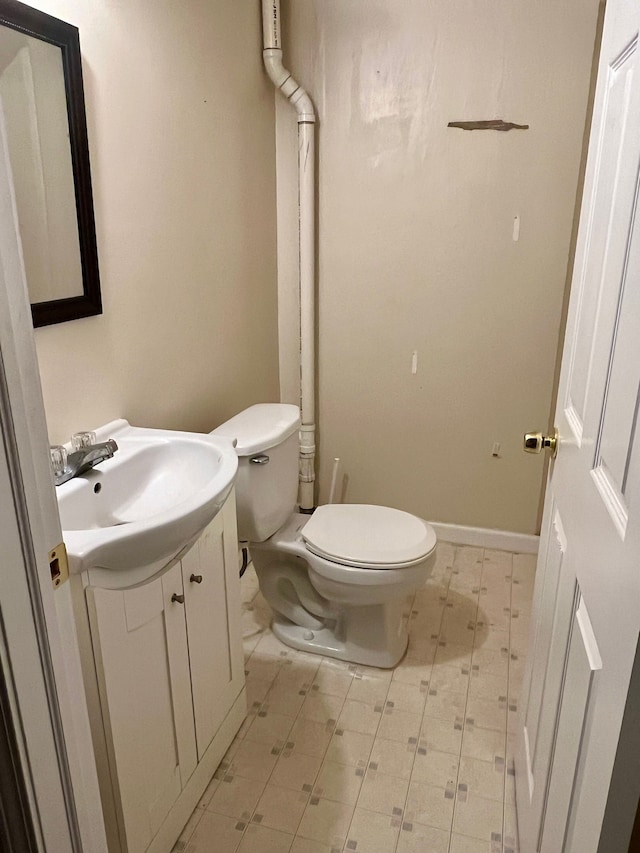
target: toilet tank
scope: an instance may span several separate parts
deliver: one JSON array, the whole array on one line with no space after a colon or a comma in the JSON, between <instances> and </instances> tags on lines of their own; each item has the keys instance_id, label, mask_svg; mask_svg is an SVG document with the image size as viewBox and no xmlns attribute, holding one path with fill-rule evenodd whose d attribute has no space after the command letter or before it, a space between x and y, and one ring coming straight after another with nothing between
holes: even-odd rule
<instances>
[{"instance_id":1,"label":"toilet tank","mask_svg":"<svg viewBox=\"0 0 640 853\"><path fill-rule=\"evenodd\" d=\"M235 485L237 502L238 535L241 541L261 542L267 539L281 527L296 507L298 487L298 469L300 413L298 407L287 404L256 404L241 412L212 431L212 435L220 435L236 440L236 452L238 456L238 471Z\"/></svg>"}]
</instances>

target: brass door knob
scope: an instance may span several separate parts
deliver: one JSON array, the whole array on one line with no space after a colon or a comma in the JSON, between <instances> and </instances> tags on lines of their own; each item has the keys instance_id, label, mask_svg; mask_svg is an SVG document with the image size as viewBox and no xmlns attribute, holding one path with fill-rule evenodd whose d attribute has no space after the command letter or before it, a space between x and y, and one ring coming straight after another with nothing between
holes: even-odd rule
<instances>
[{"instance_id":1,"label":"brass door knob","mask_svg":"<svg viewBox=\"0 0 640 853\"><path fill-rule=\"evenodd\" d=\"M540 432L528 433L524 435L523 449L527 452L536 454L540 454L545 449L550 451L552 459L556 457L558 448L558 431L555 427L553 435L544 435Z\"/></svg>"}]
</instances>

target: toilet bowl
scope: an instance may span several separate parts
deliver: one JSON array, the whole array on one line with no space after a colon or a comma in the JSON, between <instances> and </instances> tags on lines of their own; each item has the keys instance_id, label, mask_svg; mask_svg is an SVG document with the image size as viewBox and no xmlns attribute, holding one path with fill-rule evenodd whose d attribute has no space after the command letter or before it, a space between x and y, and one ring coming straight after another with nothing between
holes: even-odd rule
<instances>
[{"instance_id":1,"label":"toilet bowl","mask_svg":"<svg viewBox=\"0 0 640 853\"><path fill-rule=\"evenodd\" d=\"M213 433L234 438L239 459L238 477L236 483L239 537L248 543L262 594L274 611L272 630L276 636L291 647L356 663L380 667L393 667L404 655L408 641L408 614L405 601L427 581L435 562L436 538L433 528L420 518L396 509L372 505L334 504L318 507L312 515L296 512L299 410L287 404L257 404L219 426Z\"/></svg>"}]
</instances>

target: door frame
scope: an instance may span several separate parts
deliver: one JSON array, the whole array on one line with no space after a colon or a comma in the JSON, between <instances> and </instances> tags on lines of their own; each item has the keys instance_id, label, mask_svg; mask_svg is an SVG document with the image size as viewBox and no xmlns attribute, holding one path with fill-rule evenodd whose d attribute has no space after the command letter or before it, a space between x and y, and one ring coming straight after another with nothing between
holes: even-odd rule
<instances>
[{"instance_id":1,"label":"door frame","mask_svg":"<svg viewBox=\"0 0 640 853\"><path fill-rule=\"evenodd\" d=\"M7 499L0 503L3 559L0 565L0 652L7 690L6 696L24 788L38 851L107 853L90 731L68 583L53 590L48 553L62 543L62 535L49 462L47 429L22 255L4 119L0 103L0 477Z\"/></svg>"}]
</instances>

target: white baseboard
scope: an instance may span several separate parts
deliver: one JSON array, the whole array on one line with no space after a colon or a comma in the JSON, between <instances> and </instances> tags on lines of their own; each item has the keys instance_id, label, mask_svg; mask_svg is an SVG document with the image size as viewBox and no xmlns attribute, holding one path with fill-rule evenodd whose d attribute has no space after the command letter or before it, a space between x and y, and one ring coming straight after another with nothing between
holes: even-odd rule
<instances>
[{"instance_id":1,"label":"white baseboard","mask_svg":"<svg viewBox=\"0 0 640 853\"><path fill-rule=\"evenodd\" d=\"M430 522L440 540L461 545L469 545L495 549L512 551L520 553L538 554L539 536L499 530L435 522Z\"/></svg>"}]
</instances>

